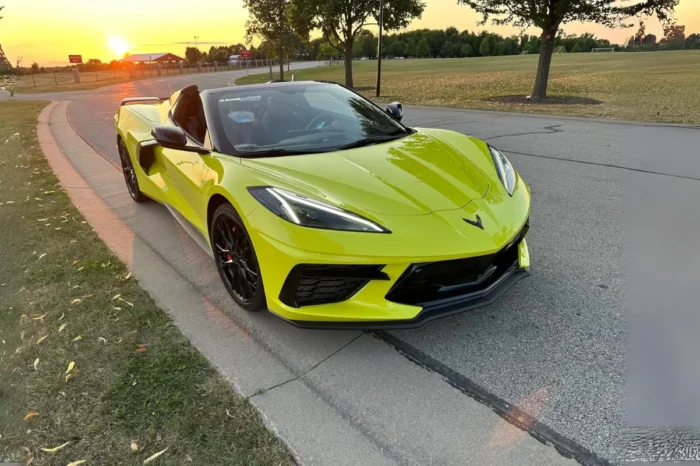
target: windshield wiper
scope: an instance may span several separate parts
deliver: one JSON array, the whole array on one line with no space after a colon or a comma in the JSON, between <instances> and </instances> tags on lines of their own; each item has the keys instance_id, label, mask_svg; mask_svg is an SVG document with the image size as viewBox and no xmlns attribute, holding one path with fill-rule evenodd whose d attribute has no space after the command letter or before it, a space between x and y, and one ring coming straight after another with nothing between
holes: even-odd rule
<instances>
[{"instance_id":1,"label":"windshield wiper","mask_svg":"<svg viewBox=\"0 0 700 466\"><path fill-rule=\"evenodd\" d=\"M335 150L343 150L362 147L391 141L402 138L408 134L402 131L396 133L385 135L373 136L361 139L354 142L336 148Z\"/></svg>"}]
</instances>

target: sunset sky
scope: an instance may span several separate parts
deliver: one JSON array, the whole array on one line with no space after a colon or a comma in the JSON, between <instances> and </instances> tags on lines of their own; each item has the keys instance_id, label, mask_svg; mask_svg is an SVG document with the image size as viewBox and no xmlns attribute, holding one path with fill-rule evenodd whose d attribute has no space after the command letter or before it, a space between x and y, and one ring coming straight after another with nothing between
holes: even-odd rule
<instances>
[{"instance_id":1,"label":"sunset sky","mask_svg":"<svg viewBox=\"0 0 700 466\"><path fill-rule=\"evenodd\" d=\"M193 42L196 34L201 48L208 48L213 44L228 44L242 42L247 14L240 0L198 0L193 2L181 0L121 0L117 1L73 0L0 0L0 5L5 5L0 22L0 43L13 65L17 56L23 56L23 67L37 61L42 65L67 65L68 54L81 54L84 60L95 57L106 61L117 58L115 51L126 47L130 53L167 52L183 55L185 47ZM477 26L478 16L470 8L456 4L456 0L427 0L427 6L422 18L413 22L409 28L442 28L453 26L459 29L480 30L485 28L503 34L519 33L515 28L490 26ZM687 34L700 31L700 0L681 0L676 14L679 24L685 24ZM626 29L612 29L590 24L567 24L563 29L568 33L592 32L616 43L622 43L633 31ZM661 28L657 21L648 20L647 32L662 37Z\"/></svg>"}]
</instances>

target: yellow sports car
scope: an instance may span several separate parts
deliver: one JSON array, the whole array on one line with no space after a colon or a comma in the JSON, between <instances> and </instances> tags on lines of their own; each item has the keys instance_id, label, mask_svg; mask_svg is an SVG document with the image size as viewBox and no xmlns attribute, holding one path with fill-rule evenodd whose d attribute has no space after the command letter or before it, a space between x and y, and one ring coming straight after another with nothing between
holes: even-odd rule
<instances>
[{"instance_id":1,"label":"yellow sports car","mask_svg":"<svg viewBox=\"0 0 700 466\"><path fill-rule=\"evenodd\" d=\"M268 310L296 325L314 327L414 327L432 319L491 303L529 272L529 255L525 239L530 209L530 191L503 153L484 142L453 131L413 128L401 124L402 104L389 104L385 110L342 85L326 82L282 82L200 91L192 85L166 98L125 98L115 116L118 147L127 188L135 202L151 199L165 204L214 259L224 285L236 303L246 311Z\"/></svg>"}]
</instances>

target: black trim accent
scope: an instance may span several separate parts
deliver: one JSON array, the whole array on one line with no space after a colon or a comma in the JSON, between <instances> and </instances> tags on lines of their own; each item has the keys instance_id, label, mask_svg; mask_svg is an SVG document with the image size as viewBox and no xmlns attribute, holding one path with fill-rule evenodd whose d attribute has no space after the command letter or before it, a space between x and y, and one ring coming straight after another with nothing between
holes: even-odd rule
<instances>
[{"instance_id":1,"label":"black trim accent","mask_svg":"<svg viewBox=\"0 0 700 466\"><path fill-rule=\"evenodd\" d=\"M389 301L402 304L422 306L426 309L434 309L454 303L464 303L471 300L489 290L514 268L519 266L519 245L527 231L529 222L527 219L524 226L504 247L494 254L441 261L411 264L396 281L385 297Z\"/></svg>"},{"instance_id":2,"label":"black trim accent","mask_svg":"<svg viewBox=\"0 0 700 466\"><path fill-rule=\"evenodd\" d=\"M148 174L151 167L155 161L155 156L154 152L155 148L160 144L155 140L148 140L139 143L138 156L138 160L139 164L145 173Z\"/></svg>"},{"instance_id":3,"label":"black trim accent","mask_svg":"<svg viewBox=\"0 0 700 466\"><path fill-rule=\"evenodd\" d=\"M335 303L344 301L350 298L366 285L370 280L389 280L389 276L381 270L385 265L299 264L292 268L286 279L279 296L280 300L286 305L297 308L306 305ZM321 302L313 302L312 298L300 296L303 289L316 286L323 286L323 280L331 282L337 287L345 286L345 290L339 288L337 295ZM325 286L329 288L330 284Z\"/></svg>"},{"instance_id":4,"label":"black trim accent","mask_svg":"<svg viewBox=\"0 0 700 466\"><path fill-rule=\"evenodd\" d=\"M377 330L382 329L407 329L419 327L430 321L492 304L496 301L516 283L530 274L527 270L515 267L502 276L500 280L493 284L491 288L485 290L478 296L474 296L467 302L462 301L452 302L447 305L437 306L426 306L417 316L410 320L351 322L333 322L303 321L284 319L293 325L303 328L326 329L330 330L335 329Z\"/></svg>"},{"instance_id":5,"label":"black trim accent","mask_svg":"<svg viewBox=\"0 0 700 466\"><path fill-rule=\"evenodd\" d=\"M375 332L375 336L393 347L410 360L423 368L441 375L448 383L468 396L489 407L507 422L524 431L543 444L549 446L554 446L558 453L567 458L572 458L582 465L589 466L612 466L609 461L584 447L575 441L559 433L516 406L493 394L480 385L433 358L429 355L387 332Z\"/></svg>"}]
</instances>

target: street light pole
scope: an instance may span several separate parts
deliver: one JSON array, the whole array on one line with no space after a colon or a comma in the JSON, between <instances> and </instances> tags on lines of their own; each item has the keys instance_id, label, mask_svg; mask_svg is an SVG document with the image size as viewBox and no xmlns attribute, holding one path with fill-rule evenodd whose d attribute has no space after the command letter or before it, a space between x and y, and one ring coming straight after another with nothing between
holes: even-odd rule
<instances>
[{"instance_id":1,"label":"street light pole","mask_svg":"<svg viewBox=\"0 0 700 466\"><path fill-rule=\"evenodd\" d=\"M378 45L377 50L377 57L378 61L377 66L376 96L376 97L380 97L381 91L381 72L382 50L382 43L383 21L384 0L380 0L379 23Z\"/></svg>"}]
</instances>

